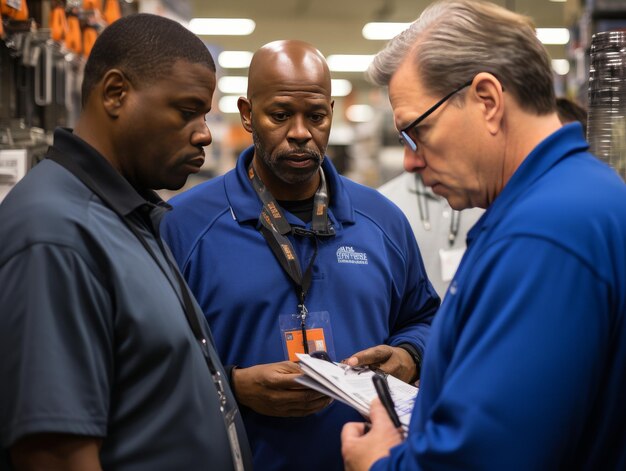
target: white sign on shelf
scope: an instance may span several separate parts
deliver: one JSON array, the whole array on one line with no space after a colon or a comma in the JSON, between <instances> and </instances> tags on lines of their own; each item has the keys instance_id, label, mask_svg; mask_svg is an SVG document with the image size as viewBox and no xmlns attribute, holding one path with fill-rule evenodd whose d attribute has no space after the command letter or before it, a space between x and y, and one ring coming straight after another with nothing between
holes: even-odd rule
<instances>
[{"instance_id":1,"label":"white sign on shelf","mask_svg":"<svg viewBox=\"0 0 626 471\"><path fill-rule=\"evenodd\" d=\"M0 150L0 200L1 202L4 198L20 179L23 178L27 171L28 157L27 149L12 149L8 150Z\"/></svg>"}]
</instances>

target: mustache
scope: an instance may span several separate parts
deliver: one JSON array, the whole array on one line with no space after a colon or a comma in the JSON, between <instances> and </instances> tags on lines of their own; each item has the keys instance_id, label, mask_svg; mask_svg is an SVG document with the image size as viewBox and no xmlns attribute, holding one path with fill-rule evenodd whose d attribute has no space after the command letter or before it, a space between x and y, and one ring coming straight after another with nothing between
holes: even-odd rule
<instances>
[{"instance_id":1,"label":"mustache","mask_svg":"<svg viewBox=\"0 0 626 471\"><path fill-rule=\"evenodd\" d=\"M274 156L278 159L286 159L295 157L300 158L304 156L313 160L320 163L323 157L321 153L311 149L305 148L300 148L296 149L292 149L287 151L280 151Z\"/></svg>"}]
</instances>

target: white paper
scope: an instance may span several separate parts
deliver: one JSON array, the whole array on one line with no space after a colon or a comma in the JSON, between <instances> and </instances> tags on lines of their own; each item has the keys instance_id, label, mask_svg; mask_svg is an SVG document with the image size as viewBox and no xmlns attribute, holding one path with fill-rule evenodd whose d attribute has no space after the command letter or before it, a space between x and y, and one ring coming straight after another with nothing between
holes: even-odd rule
<instances>
[{"instance_id":1,"label":"white paper","mask_svg":"<svg viewBox=\"0 0 626 471\"><path fill-rule=\"evenodd\" d=\"M355 369L340 363L333 363L312 357L306 354L297 354L304 376L296 378L297 382L347 404L359 411L365 418L369 418L369 410L371 402L377 395L372 379L375 372L367 368ZM387 380L396 411L404 429L408 429L414 403L419 389L388 374Z\"/></svg>"}]
</instances>

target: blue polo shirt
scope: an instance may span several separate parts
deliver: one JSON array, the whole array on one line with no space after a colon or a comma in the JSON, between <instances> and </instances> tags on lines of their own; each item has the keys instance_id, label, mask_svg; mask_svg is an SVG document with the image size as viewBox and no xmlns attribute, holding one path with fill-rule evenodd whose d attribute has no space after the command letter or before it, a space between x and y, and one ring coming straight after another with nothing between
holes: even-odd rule
<instances>
[{"instance_id":1,"label":"blue polo shirt","mask_svg":"<svg viewBox=\"0 0 626 471\"><path fill-rule=\"evenodd\" d=\"M87 171L118 212L129 218L157 256L158 265L117 214L70 172L54 161L44 160L27 174L0 204L0 359L0 437L3 453L19 439L30 434L52 432L103 438L100 458L103 469L125 470L188 469L233 469L227 430L219 408L217 392L200 347L188 325L173 268L157 244L158 224L166 206L150 191L139 193L90 146L66 130L55 131L55 146ZM250 462L250 453L239 414L234 421L246 464ZM211 336L198 306L195 310L206 336ZM209 344L210 356L223 374L215 350ZM226 385L229 404L236 402Z\"/></svg>"},{"instance_id":2,"label":"blue polo shirt","mask_svg":"<svg viewBox=\"0 0 626 471\"><path fill-rule=\"evenodd\" d=\"M243 367L286 360L280 328L280 315L295 314L298 302L293 282L282 268L259 230L259 220L262 204L247 176L247 167L253 156L252 146L240 156L235 170L199 185L169 201L175 209L165 217L162 226L163 234L211 326L220 356L225 363ZM431 320L439 304L439 299L427 278L418 248L409 223L399 209L375 190L357 184L339 176L330 161L325 159L322 166L330 193L329 218L336 233L334 237L320 239L313 270L313 281L305 301L310 313L328 312L332 330L335 360L341 360L360 350L381 344L397 345L408 342L421 353L426 343ZM316 470L343 469L339 435L343 424L349 420L363 420L357 412L336 402L318 413L302 418L283 418L263 416L245 408L242 412L253 451L255 469ZM302 266L307 266L314 252L312 239L289 236ZM290 225L311 227L290 213L285 213Z\"/></svg>"},{"instance_id":3,"label":"blue polo shirt","mask_svg":"<svg viewBox=\"0 0 626 471\"><path fill-rule=\"evenodd\" d=\"M425 356L421 385L407 441L392 450L390 458L379 460L372 469L415 470L471 469L482 470L626 470L626 185L614 171L588 152L580 124L568 124L540 143L526 158L502 191L468 235L468 248L435 321Z\"/></svg>"}]
</instances>

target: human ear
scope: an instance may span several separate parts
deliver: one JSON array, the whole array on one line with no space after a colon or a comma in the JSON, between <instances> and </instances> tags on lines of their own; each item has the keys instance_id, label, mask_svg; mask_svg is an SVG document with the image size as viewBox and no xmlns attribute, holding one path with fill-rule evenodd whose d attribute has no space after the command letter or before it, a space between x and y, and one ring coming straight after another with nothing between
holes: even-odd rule
<instances>
[{"instance_id":1,"label":"human ear","mask_svg":"<svg viewBox=\"0 0 626 471\"><path fill-rule=\"evenodd\" d=\"M242 124L244 128L248 132L252 133L251 115L251 104L249 100L243 97L239 97L237 104L239 111Z\"/></svg>"},{"instance_id":2,"label":"human ear","mask_svg":"<svg viewBox=\"0 0 626 471\"><path fill-rule=\"evenodd\" d=\"M112 69L106 72L102 80L102 93L103 107L109 116L117 118L119 115L130 86L128 80L125 76L124 73L117 69Z\"/></svg>"},{"instance_id":3,"label":"human ear","mask_svg":"<svg viewBox=\"0 0 626 471\"><path fill-rule=\"evenodd\" d=\"M472 84L472 88L474 91L474 96L479 103L482 116L489 132L495 135L500 129L502 125L502 119L504 115L504 98L503 94L504 90L502 84L493 74L483 72L476 75Z\"/></svg>"}]
</instances>

